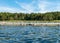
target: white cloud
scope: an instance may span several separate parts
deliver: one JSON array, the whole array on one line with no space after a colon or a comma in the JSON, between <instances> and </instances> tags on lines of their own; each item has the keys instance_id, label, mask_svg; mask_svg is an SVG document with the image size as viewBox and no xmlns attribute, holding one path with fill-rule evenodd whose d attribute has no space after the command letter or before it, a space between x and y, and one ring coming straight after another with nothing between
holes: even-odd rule
<instances>
[{"instance_id":1,"label":"white cloud","mask_svg":"<svg viewBox=\"0 0 60 43\"><path fill-rule=\"evenodd\" d=\"M46 9L47 6L53 3L49 2L45 1L47 0L33 0L32 2L28 4L26 3L21 3L17 1L16 2L18 5L24 9L25 9L25 11L29 13L30 12L42 12L43 13L48 11L48 9ZM36 5L35 6L35 4L36 4ZM37 10L39 11L36 11Z\"/></svg>"},{"instance_id":2,"label":"white cloud","mask_svg":"<svg viewBox=\"0 0 60 43\"><path fill-rule=\"evenodd\" d=\"M11 11L9 12L15 11L11 8L7 7L0 7L0 11L4 11L2 12L9 11L7 12Z\"/></svg>"},{"instance_id":3,"label":"white cloud","mask_svg":"<svg viewBox=\"0 0 60 43\"><path fill-rule=\"evenodd\" d=\"M38 9L40 9L40 12L45 12L46 4L45 2L39 2L38 5Z\"/></svg>"},{"instance_id":4,"label":"white cloud","mask_svg":"<svg viewBox=\"0 0 60 43\"><path fill-rule=\"evenodd\" d=\"M57 3L48 1L46 0L40 0L42 1L39 0L38 3L38 9L40 9L39 12L45 13L46 12L57 11L59 9L56 9L57 5Z\"/></svg>"},{"instance_id":5,"label":"white cloud","mask_svg":"<svg viewBox=\"0 0 60 43\"><path fill-rule=\"evenodd\" d=\"M53 6L57 3L46 1L48 0L34 0L30 3L20 2L17 1L19 0L15 0L16 5L19 5L21 7L19 8L18 8L6 7L8 6L4 7L6 6L0 6L0 11L7 12L19 12L26 13L30 13L35 12L33 13L39 12L44 13L50 11L60 10L60 5L55 6L57 7ZM50 7L51 7L51 8L50 9Z\"/></svg>"},{"instance_id":6,"label":"white cloud","mask_svg":"<svg viewBox=\"0 0 60 43\"><path fill-rule=\"evenodd\" d=\"M33 2L28 4L26 3L20 3L16 1L17 4L24 9L24 11L28 12L29 13L34 12L34 8L35 9L33 5L34 4L34 0Z\"/></svg>"},{"instance_id":7,"label":"white cloud","mask_svg":"<svg viewBox=\"0 0 60 43\"><path fill-rule=\"evenodd\" d=\"M17 12L17 13L21 12L24 13L22 12L26 13L26 11L17 9L18 8L14 8L2 6L0 8L0 12L10 12L14 13Z\"/></svg>"},{"instance_id":8,"label":"white cloud","mask_svg":"<svg viewBox=\"0 0 60 43\"><path fill-rule=\"evenodd\" d=\"M57 3L57 8L56 6L57 11L60 11L60 3Z\"/></svg>"}]
</instances>

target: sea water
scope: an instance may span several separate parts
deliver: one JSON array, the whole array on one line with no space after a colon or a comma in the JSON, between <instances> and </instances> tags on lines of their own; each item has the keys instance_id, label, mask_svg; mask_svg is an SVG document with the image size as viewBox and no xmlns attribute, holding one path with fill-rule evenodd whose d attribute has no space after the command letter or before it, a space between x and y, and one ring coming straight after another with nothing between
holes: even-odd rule
<instances>
[{"instance_id":1,"label":"sea water","mask_svg":"<svg viewBox=\"0 0 60 43\"><path fill-rule=\"evenodd\" d=\"M0 24L0 43L60 43L60 26L34 26L28 25L30 26L7 26L5 25L1 26Z\"/></svg>"}]
</instances>

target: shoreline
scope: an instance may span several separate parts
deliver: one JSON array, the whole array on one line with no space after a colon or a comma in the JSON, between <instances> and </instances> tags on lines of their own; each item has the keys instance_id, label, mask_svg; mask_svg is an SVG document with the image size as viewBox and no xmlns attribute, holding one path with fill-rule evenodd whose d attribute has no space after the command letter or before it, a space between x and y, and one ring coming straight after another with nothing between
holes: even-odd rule
<instances>
[{"instance_id":1,"label":"shoreline","mask_svg":"<svg viewBox=\"0 0 60 43\"><path fill-rule=\"evenodd\" d=\"M40 23L30 22L31 23L25 22L12 22L0 21L0 25L19 25L24 26L28 25L37 26L60 26L60 23L46 23L48 22L44 23Z\"/></svg>"}]
</instances>

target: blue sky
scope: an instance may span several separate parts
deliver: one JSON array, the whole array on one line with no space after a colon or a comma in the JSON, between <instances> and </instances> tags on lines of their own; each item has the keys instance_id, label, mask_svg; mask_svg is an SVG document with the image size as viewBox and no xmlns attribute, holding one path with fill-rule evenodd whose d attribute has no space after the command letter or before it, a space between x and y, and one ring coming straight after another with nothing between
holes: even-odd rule
<instances>
[{"instance_id":1,"label":"blue sky","mask_svg":"<svg viewBox=\"0 0 60 43\"><path fill-rule=\"evenodd\" d=\"M31 12L38 13L38 12L42 13L54 11L60 11L60 0L0 0L0 12L16 12L29 13L33 13Z\"/></svg>"}]
</instances>

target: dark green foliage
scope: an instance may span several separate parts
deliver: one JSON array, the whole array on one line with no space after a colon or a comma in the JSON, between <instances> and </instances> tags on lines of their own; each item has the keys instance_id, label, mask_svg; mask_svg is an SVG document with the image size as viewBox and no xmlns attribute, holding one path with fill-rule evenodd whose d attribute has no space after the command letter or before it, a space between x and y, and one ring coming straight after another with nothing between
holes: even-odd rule
<instances>
[{"instance_id":1,"label":"dark green foliage","mask_svg":"<svg viewBox=\"0 0 60 43\"><path fill-rule=\"evenodd\" d=\"M60 20L60 12L53 12L41 13L30 13L32 14L24 13L12 13L4 12L0 12L0 21L11 20L49 20L47 21L56 20Z\"/></svg>"}]
</instances>

